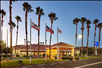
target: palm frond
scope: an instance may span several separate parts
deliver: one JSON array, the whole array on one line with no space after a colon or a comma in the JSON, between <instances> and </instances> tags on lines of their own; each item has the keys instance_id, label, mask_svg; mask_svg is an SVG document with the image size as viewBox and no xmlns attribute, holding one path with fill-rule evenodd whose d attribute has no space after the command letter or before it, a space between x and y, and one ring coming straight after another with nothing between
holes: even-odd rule
<instances>
[{"instance_id":1,"label":"palm frond","mask_svg":"<svg viewBox=\"0 0 102 68\"><path fill-rule=\"evenodd\" d=\"M76 18L73 20L73 24L75 24L79 22L81 20L77 18Z\"/></svg>"},{"instance_id":2,"label":"palm frond","mask_svg":"<svg viewBox=\"0 0 102 68\"><path fill-rule=\"evenodd\" d=\"M80 20L81 23L83 23L87 21L88 20L84 17L83 16Z\"/></svg>"},{"instance_id":3,"label":"palm frond","mask_svg":"<svg viewBox=\"0 0 102 68\"><path fill-rule=\"evenodd\" d=\"M11 23L11 25L14 29L16 25L12 20L10 24L10 21L8 24L10 25Z\"/></svg>"},{"instance_id":4,"label":"palm frond","mask_svg":"<svg viewBox=\"0 0 102 68\"><path fill-rule=\"evenodd\" d=\"M6 14L6 13L3 8L1 11L0 9L0 13L3 14L4 17Z\"/></svg>"},{"instance_id":5,"label":"palm frond","mask_svg":"<svg viewBox=\"0 0 102 68\"><path fill-rule=\"evenodd\" d=\"M93 23L94 24L99 22L98 18L97 20L96 18Z\"/></svg>"},{"instance_id":6,"label":"palm frond","mask_svg":"<svg viewBox=\"0 0 102 68\"><path fill-rule=\"evenodd\" d=\"M88 20L87 19L86 24L91 24L91 22L92 21Z\"/></svg>"},{"instance_id":7,"label":"palm frond","mask_svg":"<svg viewBox=\"0 0 102 68\"><path fill-rule=\"evenodd\" d=\"M21 22L22 21L20 16L16 16L15 19Z\"/></svg>"}]
</instances>

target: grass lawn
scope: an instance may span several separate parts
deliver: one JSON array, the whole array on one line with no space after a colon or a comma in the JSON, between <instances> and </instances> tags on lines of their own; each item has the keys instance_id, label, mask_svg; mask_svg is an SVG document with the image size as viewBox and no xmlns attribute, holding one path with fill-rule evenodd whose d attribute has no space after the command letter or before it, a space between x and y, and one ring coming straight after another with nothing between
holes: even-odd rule
<instances>
[{"instance_id":1,"label":"grass lawn","mask_svg":"<svg viewBox=\"0 0 102 68\"><path fill-rule=\"evenodd\" d=\"M29 59L22 59L23 63L22 61L23 65L38 64L51 63L55 62L66 61L70 61L67 59L63 60L61 59L57 60L53 59L47 59L46 63L44 59L32 59L32 62L30 63ZM17 66L21 66L18 61L19 60L11 60L9 61L5 61L1 62L1 67L10 67ZM86 57L80 58L80 60L85 59L98 58L102 58L102 56L100 57L101 56L97 56L93 57Z\"/></svg>"},{"instance_id":2,"label":"grass lawn","mask_svg":"<svg viewBox=\"0 0 102 68\"><path fill-rule=\"evenodd\" d=\"M50 63L63 61L68 61L68 59L64 60L60 59L58 61L54 59L47 59L46 63L44 59L32 59L32 62L30 63L29 59L25 59L21 61L24 61L22 62L23 64L24 65L37 64ZM1 62L1 67L7 67L18 66L22 66L20 65L19 64L18 60L10 60L12 61L7 61Z\"/></svg>"},{"instance_id":3,"label":"grass lawn","mask_svg":"<svg viewBox=\"0 0 102 68\"><path fill-rule=\"evenodd\" d=\"M102 56L96 56L94 57L85 57L81 58L83 57L79 58L82 60L82 59L86 59L97 58L102 58Z\"/></svg>"}]
</instances>

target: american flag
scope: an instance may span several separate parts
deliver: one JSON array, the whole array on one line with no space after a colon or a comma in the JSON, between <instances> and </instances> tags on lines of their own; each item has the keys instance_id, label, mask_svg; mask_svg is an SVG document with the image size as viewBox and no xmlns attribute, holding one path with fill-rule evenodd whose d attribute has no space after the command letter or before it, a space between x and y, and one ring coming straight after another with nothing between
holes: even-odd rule
<instances>
[{"instance_id":1,"label":"american flag","mask_svg":"<svg viewBox=\"0 0 102 68\"><path fill-rule=\"evenodd\" d=\"M37 30L38 31L41 29L37 26L39 25L34 24L36 23L31 22L31 27Z\"/></svg>"},{"instance_id":2,"label":"american flag","mask_svg":"<svg viewBox=\"0 0 102 68\"><path fill-rule=\"evenodd\" d=\"M46 31L51 32L49 33L54 34L54 31L46 25Z\"/></svg>"},{"instance_id":3,"label":"american flag","mask_svg":"<svg viewBox=\"0 0 102 68\"><path fill-rule=\"evenodd\" d=\"M62 32L59 28L58 30L59 31L57 32L62 34Z\"/></svg>"}]
</instances>

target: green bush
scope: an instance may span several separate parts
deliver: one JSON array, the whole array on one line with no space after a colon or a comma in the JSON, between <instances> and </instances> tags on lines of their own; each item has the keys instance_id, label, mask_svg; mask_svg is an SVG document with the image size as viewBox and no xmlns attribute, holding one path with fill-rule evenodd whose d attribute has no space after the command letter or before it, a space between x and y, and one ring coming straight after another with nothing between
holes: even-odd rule
<instances>
[{"instance_id":1,"label":"green bush","mask_svg":"<svg viewBox=\"0 0 102 68\"><path fill-rule=\"evenodd\" d=\"M7 55L3 55L3 57L7 57L7 56ZM8 57L10 57L10 56L9 54Z\"/></svg>"},{"instance_id":2,"label":"green bush","mask_svg":"<svg viewBox=\"0 0 102 68\"><path fill-rule=\"evenodd\" d=\"M73 60L73 57L62 57L62 59L66 59Z\"/></svg>"},{"instance_id":3,"label":"green bush","mask_svg":"<svg viewBox=\"0 0 102 68\"><path fill-rule=\"evenodd\" d=\"M25 55L23 55L23 57L28 57Z\"/></svg>"},{"instance_id":4,"label":"green bush","mask_svg":"<svg viewBox=\"0 0 102 68\"><path fill-rule=\"evenodd\" d=\"M76 60L79 60L79 57L75 57Z\"/></svg>"},{"instance_id":5,"label":"green bush","mask_svg":"<svg viewBox=\"0 0 102 68\"><path fill-rule=\"evenodd\" d=\"M18 60L19 64L20 63L24 62L22 60Z\"/></svg>"},{"instance_id":6,"label":"green bush","mask_svg":"<svg viewBox=\"0 0 102 68\"><path fill-rule=\"evenodd\" d=\"M34 56L32 55L31 55L32 58ZM30 57L30 56L29 54L28 57Z\"/></svg>"},{"instance_id":7,"label":"green bush","mask_svg":"<svg viewBox=\"0 0 102 68\"><path fill-rule=\"evenodd\" d=\"M16 57L20 57L20 55L16 55Z\"/></svg>"}]
</instances>

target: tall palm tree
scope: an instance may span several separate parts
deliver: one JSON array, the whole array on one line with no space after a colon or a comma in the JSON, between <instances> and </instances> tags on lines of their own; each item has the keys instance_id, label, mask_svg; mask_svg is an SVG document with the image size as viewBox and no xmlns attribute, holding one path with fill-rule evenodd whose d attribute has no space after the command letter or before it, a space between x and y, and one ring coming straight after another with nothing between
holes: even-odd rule
<instances>
[{"instance_id":1,"label":"tall palm tree","mask_svg":"<svg viewBox=\"0 0 102 68\"><path fill-rule=\"evenodd\" d=\"M101 33L102 23L100 23L96 26L99 28L99 39L98 43L99 41L98 48L98 56L99 54L100 42Z\"/></svg>"},{"instance_id":2,"label":"tall palm tree","mask_svg":"<svg viewBox=\"0 0 102 68\"><path fill-rule=\"evenodd\" d=\"M12 38L13 28L15 28L16 24L12 21L8 23L11 27L10 31L11 30L10 34L11 32L10 36L12 40ZM10 58L12 61L12 45L10 48Z\"/></svg>"},{"instance_id":3,"label":"tall palm tree","mask_svg":"<svg viewBox=\"0 0 102 68\"><path fill-rule=\"evenodd\" d=\"M51 30L52 28L53 21L54 21L58 19L56 16L56 14L51 12L52 13L48 14L49 19L50 17L51 23ZM50 32L50 43L49 54L49 58L51 58L51 40L52 34Z\"/></svg>"},{"instance_id":4,"label":"tall palm tree","mask_svg":"<svg viewBox=\"0 0 102 68\"><path fill-rule=\"evenodd\" d=\"M9 9L10 15L9 19L10 17L9 23L10 21L9 25L10 23L10 58L12 61L12 36L11 38L12 35L12 31L11 33L12 29L12 25L11 27L12 21L12 15L11 8L12 10L11 4L12 6L12 1L14 2L18 0L11 0L9 2L10 4Z\"/></svg>"},{"instance_id":5,"label":"tall palm tree","mask_svg":"<svg viewBox=\"0 0 102 68\"><path fill-rule=\"evenodd\" d=\"M22 21L20 16L16 16L15 18L17 21L17 28L16 37L16 41L15 52L15 57L16 55L16 49L18 37L18 31L19 25L18 27L19 22L21 22Z\"/></svg>"},{"instance_id":6,"label":"tall palm tree","mask_svg":"<svg viewBox=\"0 0 102 68\"><path fill-rule=\"evenodd\" d=\"M75 42L75 47L77 47L77 23L81 20L77 18L76 17L73 21L73 24L76 24L76 31Z\"/></svg>"},{"instance_id":7,"label":"tall palm tree","mask_svg":"<svg viewBox=\"0 0 102 68\"><path fill-rule=\"evenodd\" d=\"M2 17L1 24L1 28L3 29L3 16L7 15L6 14L6 12L2 9L1 11L0 9L0 14L2 15L1 19ZM1 32L1 41L2 39L3 31L2 29ZM2 47L1 50L1 57L3 57L2 52Z\"/></svg>"},{"instance_id":8,"label":"tall palm tree","mask_svg":"<svg viewBox=\"0 0 102 68\"><path fill-rule=\"evenodd\" d=\"M89 20L88 19L86 23L87 25L87 56L88 54L88 47L89 35L89 29L91 26L90 27L91 21Z\"/></svg>"},{"instance_id":9,"label":"tall palm tree","mask_svg":"<svg viewBox=\"0 0 102 68\"><path fill-rule=\"evenodd\" d=\"M87 19L83 17L80 19L80 21L82 24L82 39L81 50L81 56L83 56L83 35L84 27L84 23L85 23Z\"/></svg>"},{"instance_id":10,"label":"tall palm tree","mask_svg":"<svg viewBox=\"0 0 102 68\"><path fill-rule=\"evenodd\" d=\"M44 15L43 10L43 9L38 6L36 9L36 13L38 16L38 25L40 28L40 19L41 15ZM39 41L40 31L38 31L38 58L39 56Z\"/></svg>"},{"instance_id":11,"label":"tall palm tree","mask_svg":"<svg viewBox=\"0 0 102 68\"><path fill-rule=\"evenodd\" d=\"M100 21L98 19L95 19L93 23L94 25L95 23L95 27L94 38L94 44L95 42L96 33L96 29L97 23ZM93 46L93 57L95 53L95 46Z\"/></svg>"},{"instance_id":12,"label":"tall palm tree","mask_svg":"<svg viewBox=\"0 0 102 68\"><path fill-rule=\"evenodd\" d=\"M29 4L27 3L29 2L24 2L23 5L23 9L25 12L25 28L26 40L26 53L27 57L25 58L28 58L28 43L27 40L28 42L27 31L27 13L30 12L28 13L33 12L35 11L32 10L32 6Z\"/></svg>"}]
</instances>

